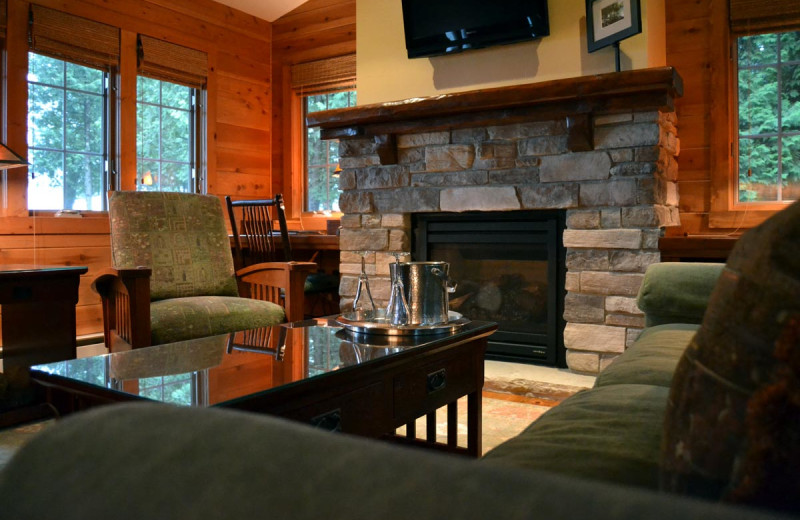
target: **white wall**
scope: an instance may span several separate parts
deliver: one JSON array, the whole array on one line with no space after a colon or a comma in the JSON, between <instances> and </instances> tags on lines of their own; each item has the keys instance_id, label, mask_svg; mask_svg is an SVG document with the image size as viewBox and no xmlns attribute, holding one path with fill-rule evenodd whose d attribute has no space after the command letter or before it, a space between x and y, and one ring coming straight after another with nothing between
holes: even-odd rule
<instances>
[{"instance_id":1,"label":"white wall","mask_svg":"<svg viewBox=\"0 0 800 520\"><path fill-rule=\"evenodd\" d=\"M465 52L456 55L408 59L405 47L401 0L357 0L357 66L358 104L363 105L486 88L545 81L615 71L614 51L611 46L589 55L586 47L585 0L549 0L550 35L538 41L514 44ZM665 48L664 0L641 0L643 32L622 42L622 70L638 69L665 65Z\"/></svg>"}]
</instances>

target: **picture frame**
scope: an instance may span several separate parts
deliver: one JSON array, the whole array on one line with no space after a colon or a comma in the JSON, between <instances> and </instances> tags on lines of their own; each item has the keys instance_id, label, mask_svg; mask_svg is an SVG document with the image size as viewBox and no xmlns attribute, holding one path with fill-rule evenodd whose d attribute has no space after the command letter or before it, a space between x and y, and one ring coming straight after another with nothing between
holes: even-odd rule
<instances>
[{"instance_id":1,"label":"picture frame","mask_svg":"<svg viewBox=\"0 0 800 520\"><path fill-rule=\"evenodd\" d=\"M615 44L622 40L642 32L640 0L586 0L586 18L588 50L590 53Z\"/></svg>"}]
</instances>

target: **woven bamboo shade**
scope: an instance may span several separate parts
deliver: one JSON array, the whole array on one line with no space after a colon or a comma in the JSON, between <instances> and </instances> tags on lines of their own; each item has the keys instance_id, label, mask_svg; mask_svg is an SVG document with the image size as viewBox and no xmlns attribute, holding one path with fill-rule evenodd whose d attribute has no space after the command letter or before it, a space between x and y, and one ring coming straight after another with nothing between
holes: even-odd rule
<instances>
[{"instance_id":1,"label":"woven bamboo shade","mask_svg":"<svg viewBox=\"0 0 800 520\"><path fill-rule=\"evenodd\" d=\"M293 65L291 69L291 84L292 88L299 91L304 95L341 90L349 90L356 87L356 56L353 54Z\"/></svg>"},{"instance_id":2,"label":"woven bamboo shade","mask_svg":"<svg viewBox=\"0 0 800 520\"><path fill-rule=\"evenodd\" d=\"M729 0L731 29L735 32L743 34L794 29L800 28L800 1L796 0Z\"/></svg>"},{"instance_id":3,"label":"woven bamboo shade","mask_svg":"<svg viewBox=\"0 0 800 520\"><path fill-rule=\"evenodd\" d=\"M111 26L33 4L30 11L30 49L36 52L66 60L103 68L117 65L119 60L119 29Z\"/></svg>"},{"instance_id":4,"label":"woven bamboo shade","mask_svg":"<svg viewBox=\"0 0 800 520\"><path fill-rule=\"evenodd\" d=\"M153 78L172 82L195 88L203 88L206 82L208 73L208 60L205 52L200 51L143 35L139 35L139 70L141 74Z\"/></svg>"}]
</instances>

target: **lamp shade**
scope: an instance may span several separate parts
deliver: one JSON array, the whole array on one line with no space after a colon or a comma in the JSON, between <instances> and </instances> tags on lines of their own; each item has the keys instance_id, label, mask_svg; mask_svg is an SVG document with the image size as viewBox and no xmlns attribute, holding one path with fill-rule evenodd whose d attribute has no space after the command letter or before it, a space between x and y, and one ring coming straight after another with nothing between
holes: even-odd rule
<instances>
[{"instance_id":1,"label":"lamp shade","mask_svg":"<svg viewBox=\"0 0 800 520\"><path fill-rule=\"evenodd\" d=\"M28 166L28 163L21 157L13 151L4 145L0 143L0 170L3 170L18 167Z\"/></svg>"}]
</instances>

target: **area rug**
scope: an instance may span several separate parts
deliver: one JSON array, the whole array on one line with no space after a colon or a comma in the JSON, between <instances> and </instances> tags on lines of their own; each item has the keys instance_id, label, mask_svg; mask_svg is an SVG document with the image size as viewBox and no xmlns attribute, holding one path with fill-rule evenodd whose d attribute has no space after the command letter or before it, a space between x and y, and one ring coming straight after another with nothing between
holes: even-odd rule
<instances>
[{"instance_id":1,"label":"area rug","mask_svg":"<svg viewBox=\"0 0 800 520\"><path fill-rule=\"evenodd\" d=\"M497 393L484 391L482 402L482 453L486 453L494 447L518 434L558 402L549 402L506 393ZM457 403L458 415L458 446L467 447L467 398L462 398ZM437 412L437 442L446 443L447 435L447 427L446 408L440 408ZM426 418L417 419L416 430L418 435L426 430ZM395 432L399 435L405 435L405 427L401 427Z\"/></svg>"}]
</instances>

